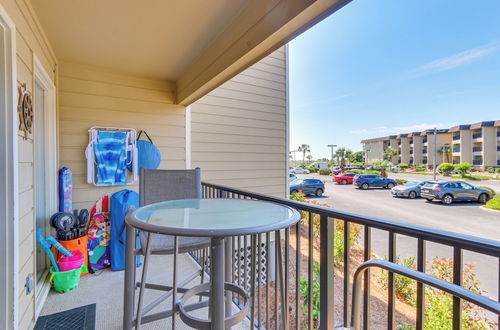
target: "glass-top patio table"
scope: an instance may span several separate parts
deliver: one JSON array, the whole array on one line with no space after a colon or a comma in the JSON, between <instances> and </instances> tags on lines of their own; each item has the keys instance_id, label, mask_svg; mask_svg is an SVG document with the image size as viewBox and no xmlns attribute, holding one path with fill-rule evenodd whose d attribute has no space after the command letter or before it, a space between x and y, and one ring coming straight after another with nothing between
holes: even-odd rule
<instances>
[{"instance_id":1,"label":"glass-top patio table","mask_svg":"<svg viewBox=\"0 0 500 330\"><path fill-rule=\"evenodd\" d=\"M243 288L229 282L231 278L225 270L225 263L230 262L231 248L231 240L227 240L224 248L225 238L242 235L252 235L274 231L289 227L297 223L301 217L299 211L287 206L270 202L242 199L190 199L169 201L152 204L138 209L126 218L127 226L153 233L177 236L202 237L211 237L211 261L210 283L198 285L186 292L182 298L176 303L181 318L187 325L198 328L224 329L230 327L243 320L249 310L249 297ZM209 307L211 314L211 320L202 320L187 314L183 305L190 297L205 291L210 291ZM224 299L225 291L230 291L245 297L245 306L238 314L231 315L231 299ZM135 271L135 267L127 266L126 271ZM125 309L129 308L133 309L133 304L125 304ZM129 264L134 265L134 258Z\"/></svg>"}]
</instances>

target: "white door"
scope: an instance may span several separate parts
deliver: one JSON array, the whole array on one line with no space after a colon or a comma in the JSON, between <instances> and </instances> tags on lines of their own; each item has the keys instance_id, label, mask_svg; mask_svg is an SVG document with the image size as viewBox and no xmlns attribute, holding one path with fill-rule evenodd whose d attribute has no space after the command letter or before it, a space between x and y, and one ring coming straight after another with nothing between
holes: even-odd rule
<instances>
[{"instance_id":1,"label":"white door","mask_svg":"<svg viewBox=\"0 0 500 330\"><path fill-rule=\"evenodd\" d=\"M47 204L47 193L46 189L47 185L46 166L46 130L45 119L46 115L45 102L45 97L46 91L38 80L36 80L34 91L34 132L35 164L34 163L35 172L35 229L43 232L45 238L49 232L48 223L50 216ZM49 265L47 256L41 247L37 243L36 254L36 284L37 288L42 285L47 275Z\"/></svg>"}]
</instances>

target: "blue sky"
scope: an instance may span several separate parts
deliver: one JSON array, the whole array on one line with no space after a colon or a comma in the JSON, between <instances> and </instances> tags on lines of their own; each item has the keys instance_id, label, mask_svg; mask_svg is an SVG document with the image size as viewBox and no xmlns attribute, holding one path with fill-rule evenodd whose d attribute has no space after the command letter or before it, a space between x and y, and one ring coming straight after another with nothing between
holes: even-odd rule
<instances>
[{"instance_id":1,"label":"blue sky","mask_svg":"<svg viewBox=\"0 0 500 330\"><path fill-rule=\"evenodd\" d=\"M467 1L445 0L436 1L354 0L350 4L304 33L290 43L290 147L292 151L303 143L309 144L314 158L329 157L330 152L326 145L333 143L357 151L361 150L360 139L440 127L447 128L453 125L500 119L500 0Z\"/></svg>"}]
</instances>

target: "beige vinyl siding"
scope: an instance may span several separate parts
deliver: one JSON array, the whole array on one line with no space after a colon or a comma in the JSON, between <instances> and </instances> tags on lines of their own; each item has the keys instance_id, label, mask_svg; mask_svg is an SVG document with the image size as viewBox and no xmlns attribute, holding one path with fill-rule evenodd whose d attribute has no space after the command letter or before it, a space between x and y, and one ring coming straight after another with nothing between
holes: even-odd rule
<instances>
[{"instance_id":1,"label":"beige vinyl siding","mask_svg":"<svg viewBox=\"0 0 500 330\"><path fill-rule=\"evenodd\" d=\"M86 183L86 160L84 152L88 142L88 129L93 126L110 126L134 128L138 131L146 130L162 154L161 168L185 168L185 108L174 104L174 86L167 82L120 74L98 68L63 62L59 66L59 167L66 166L73 171L73 208L90 208L102 195L124 189L137 189L137 183L131 186L97 187Z\"/></svg>"},{"instance_id":2,"label":"beige vinyl siding","mask_svg":"<svg viewBox=\"0 0 500 330\"><path fill-rule=\"evenodd\" d=\"M34 143L32 133L25 141L23 133L19 132L18 137L18 171L19 175L18 188L19 197L18 242L18 289L17 293L18 297L17 312L19 329L29 329L33 327L35 318L35 290L27 294L24 286L26 278L31 273L35 279L35 261L34 254L35 238L34 232L35 224L34 207L35 203L34 188ZM55 82L55 74L57 62L53 52L28 0L1 0L2 5L16 25L16 59L18 84L26 84L27 90L33 94L34 68L33 55L37 56L45 70Z\"/></svg>"},{"instance_id":3,"label":"beige vinyl siding","mask_svg":"<svg viewBox=\"0 0 500 330\"><path fill-rule=\"evenodd\" d=\"M225 83L196 102L191 107L191 167L201 167L203 180L207 181L282 197L286 196L287 178L287 154L286 137L287 131L286 72L285 48L283 47L268 56Z\"/></svg>"}]
</instances>

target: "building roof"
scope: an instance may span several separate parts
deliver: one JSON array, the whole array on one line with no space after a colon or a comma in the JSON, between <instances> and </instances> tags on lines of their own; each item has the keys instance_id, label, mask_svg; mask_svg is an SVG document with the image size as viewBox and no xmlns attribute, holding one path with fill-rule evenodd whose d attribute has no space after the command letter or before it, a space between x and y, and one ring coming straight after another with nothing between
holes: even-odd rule
<instances>
[{"instance_id":1,"label":"building roof","mask_svg":"<svg viewBox=\"0 0 500 330\"><path fill-rule=\"evenodd\" d=\"M389 140L389 136L384 136L386 137L381 137L368 139L362 140L361 143L366 143L379 142Z\"/></svg>"}]
</instances>

